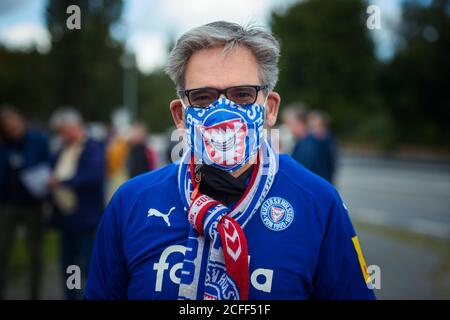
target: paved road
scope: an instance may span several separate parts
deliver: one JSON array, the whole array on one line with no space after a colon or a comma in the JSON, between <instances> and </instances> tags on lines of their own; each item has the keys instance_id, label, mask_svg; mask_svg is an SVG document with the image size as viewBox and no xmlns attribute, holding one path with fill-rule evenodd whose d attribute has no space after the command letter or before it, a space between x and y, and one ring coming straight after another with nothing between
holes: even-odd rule
<instances>
[{"instance_id":1,"label":"paved road","mask_svg":"<svg viewBox=\"0 0 450 320\"><path fill-rule=\"evenodd\" d=\"M337 179L338 188L345 201L357 229L368 264L379 265L381 269L382 289L377 292L378 297L384 299L431 299L450 298L450 166L444 164L422 163L407 161L399 161L376 158L344 157L341 161L340 169Z\"/></svg>"}]
</instances>

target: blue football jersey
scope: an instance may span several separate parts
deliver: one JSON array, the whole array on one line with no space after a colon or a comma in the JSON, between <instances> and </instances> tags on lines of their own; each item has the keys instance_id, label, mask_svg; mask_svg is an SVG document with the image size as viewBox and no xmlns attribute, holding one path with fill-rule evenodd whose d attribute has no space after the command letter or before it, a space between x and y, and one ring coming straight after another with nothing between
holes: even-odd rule
<instances>
[{"instance_id":1,"label":"blue football jersey","mask_svg":"<svg viewBox=\"0 0 450 320\"><path fill-rule=\"evenodd\" d=\"M346 208L334 187L324 180L308 171L287 155L279 155L279 168L272 186L262 205L245 226L244 231L248 242L250 286L249 299L375 299L374 292L367 286L368 276L364 260ZM187 216L187 210L182 203L177 181L178 165L172 164L163 168L137 177L125 183L115 194L108 206L99 227L90 267L85 295L86 299L177 299L183 260L190 228Z\"/></svg>"}]
</instances>

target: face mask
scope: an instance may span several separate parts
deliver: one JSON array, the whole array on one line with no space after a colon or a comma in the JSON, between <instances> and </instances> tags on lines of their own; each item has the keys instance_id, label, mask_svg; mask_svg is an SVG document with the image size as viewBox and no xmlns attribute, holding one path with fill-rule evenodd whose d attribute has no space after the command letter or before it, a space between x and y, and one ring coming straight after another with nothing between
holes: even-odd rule
<instances>
[{"instance_id":1,"label":"face mask","mask_svg":"<svg viewBox=\"0 0 450 320\"><path fill-rule=\"evenodd\" d=\"M253 104L242 107L225 98L220 98L206 108L187 107L185 115L188 140L189 145L193 151L197 163L207 164L228 172L234 172L240 168L256 155L262 142L263 137L264 109L265 105Z\"/></svg>"}]
</instances>

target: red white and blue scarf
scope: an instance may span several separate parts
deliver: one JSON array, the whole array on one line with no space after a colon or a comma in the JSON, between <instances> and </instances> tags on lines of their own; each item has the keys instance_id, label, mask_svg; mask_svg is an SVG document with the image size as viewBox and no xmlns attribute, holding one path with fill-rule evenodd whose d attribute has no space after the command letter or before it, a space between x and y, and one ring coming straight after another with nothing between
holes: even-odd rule
<instances>
[{"instance_id":1,"label":"red white and blue scarf","mask_svg":"<svg viewBox=\"0 0 450 320\"><path fill-rule=\"evenodd\" d=\"M208 196L199 193L194 177L191 157L192 153L188 151L183 157L179 166L178 180L181 197L188 214L188 218L191 225L186 251L181 272L181 278L179 290L179 299L247 300L249 295L249 278L247 241L243 229L261 205L269 191L273 183L278 164L274 152L265 140L258 154L257 165L255 165L246 191L240 200L233 208L229 208Z\"/></svg>"}]
</instances>

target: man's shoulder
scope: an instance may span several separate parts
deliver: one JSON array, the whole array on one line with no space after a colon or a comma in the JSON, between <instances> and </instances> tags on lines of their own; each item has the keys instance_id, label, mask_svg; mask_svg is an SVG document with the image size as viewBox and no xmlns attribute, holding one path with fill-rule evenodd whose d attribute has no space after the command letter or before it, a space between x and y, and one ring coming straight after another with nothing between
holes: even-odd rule
<instances>
[{"instance_id":1,"label":"man's shoulder","mask_svg":"<svg viewBox=\"0 0 450 320\"><path fill-rule=\"evenodd\" d=\"M170 164L160 168L137 176L127 181L120 187L116 193L121 195L125 199L130 200L135 199L144 193L157 189L160 192L178 192L177 181L178 166L175 164Z\"/></svg>"},{"instance_id":2,"label":"man's shoulder","mask_svg":"<svg viewBox=\"0 0 450 320\"><path fill-rule=\"evenodd\" d=\"M114 194L108 206L113 209L106 211L118 217L121 225L129 225L130 219L139 218L141 212L146 212L149 207L157 207L169 203L174 203L180 199L177 180L178 166L173 163L163 167L137 176L122 184Z\"/></svg>"}]
</instances>

